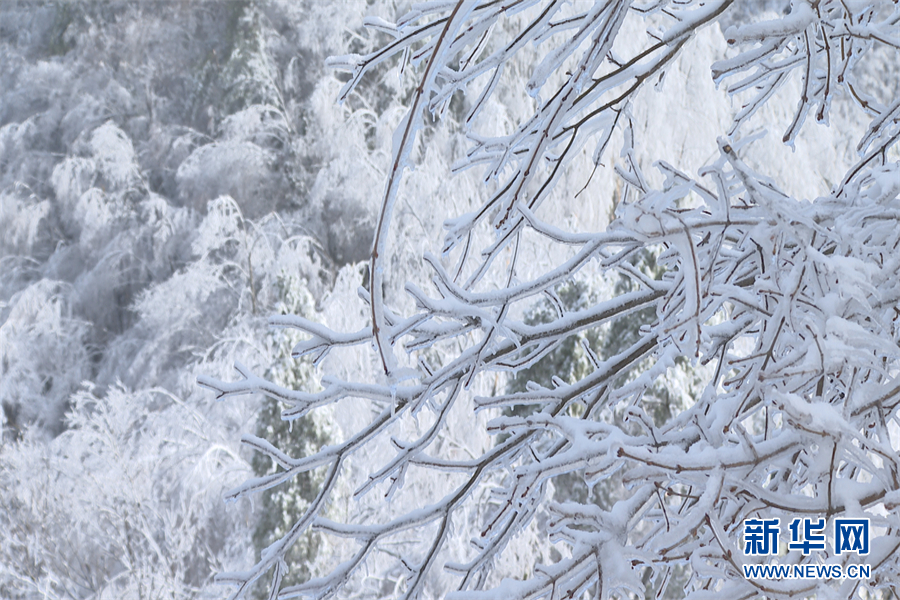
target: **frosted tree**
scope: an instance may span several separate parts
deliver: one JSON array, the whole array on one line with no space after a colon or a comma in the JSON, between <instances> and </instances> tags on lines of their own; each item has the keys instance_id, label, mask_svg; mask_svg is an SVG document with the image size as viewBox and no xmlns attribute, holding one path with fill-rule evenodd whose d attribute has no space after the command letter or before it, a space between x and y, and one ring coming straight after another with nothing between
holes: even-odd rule
<instances>
[{"instance_id":1,"label":"frosted tree","mask_svg":"<svg viewBox=\"0 0 900 600\"><path fill-rule=\"evenodd\" d=\"M630 598L635 597L741 598L850 597L862 593L856 580L768 581L743 578L742 521L751 518L870 518L877 535L866 561L874 566L868 589L898 592L898 443L898 246L900 93L876 81L877 71L897 64L899 10L895 2L797 1L777 20L734 24L723 31L732 51L711 67L714 80L727 83L742 105L696 176L662 160L656 163L659 179L644 172L632 116L643 88L662 83L691 39L729 15L731 0L554 2L466 0L417 4L395 23L371 17L367 23L383 40L373 51L331 61L351 74L340 97L347 100L364 78L389 65L413 78L403 119L396 126L364 292L370 324L354 332L335 331L301 317L275 316L270 322L306 333L293 354L317 359L353 347L372 352L380 377L324 377L320 392L282 388L238 364L239 381L199 380L221 397L261 392L283 401L286 421L347 404L369 406L374 418L312 454L292 456L257 436L244 440L281 467L234 490L235 498L271 488L303 473L321 472L321 485L303 514L249 571L219 576L240 596L267 573L272 597ZM448 215L439 255L425 254L431 287L408 281L402 300L391 283L390 233L409 167L421 159L427 138L461 94L467 100L461 122L471 143L457 168L483 167L489 197L471 213ZM812 201L793 198L747 158L759 136L746 125L792 78L800 83L783 141L793 145L809 117L822 125L854 105L867 119L856 140L857 160L824 194ZM574 231L548 219L563 184L585 154L601 170L618 147L621 188L613 222L603 231ZM702 392L660 419L647 405L648 392L686 360L709 369ZM489 382L525 372L574 338L590 366L576 376L503 389ZM290 548L311 528L330 540L339 558L302 583L283 585ZM526 115L507 131L480 117L510 73L528 69ZM574 472L590 487L617 477L623 486L606 505L589 500L554 501L553 486ZM614 272L632 282L585 306L560 301L573 282L596 279L596 271ZM654 316L615 352L597 353L586 334L601 338L638 312ZM486 415L493 442L468 455L452 443L460 421L478 427ZM525 573L504 571L512 556L543 535L555 548ZM360 468L368 472L354 491L368 508L340 521L335 506ZM537 246L560 249L554 264L536 271L521 257ZM649 248L657 255L658 278L636 267L632 257ZM543 300L555 309L542 319L527 320L528 311ZM790 551L785 561L807 563L816 558ZM840 564L852 559L828 552L824 560ZM519 413L502 410L522 404L535 409ZM387 457L374 467L365 455ZM392 456L377 449L388 440Z\"/></svg>"},{"instance_id":2,"label":"frosted tree","mask_svg":"<svg viewBox=\"0 0 900 600\"><path fill-rule=\"evenodd\" d=\"M210 566L242 557L243 551L228 543L240 539L249 544L239 520L218 500L222 492L251 470L241 456L227 442L221 423L160 388L135 393L117 386L100 397L85 389L73 396L66 431L47 443L31 430L17 444L6 446L0 456L0 481L5 491L0 502L0 594L9 599L49 598L154 597L186 598L207 596ZM247 515L249 505L240 508Z\"/></svg>"}]
</instances>

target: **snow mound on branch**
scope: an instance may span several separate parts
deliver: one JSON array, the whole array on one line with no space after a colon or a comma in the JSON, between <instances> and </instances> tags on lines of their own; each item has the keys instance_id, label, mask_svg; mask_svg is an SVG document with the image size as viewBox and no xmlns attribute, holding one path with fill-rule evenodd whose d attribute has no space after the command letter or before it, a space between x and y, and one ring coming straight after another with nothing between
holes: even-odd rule
<instances>
[{"instance_id":1,"label":"snow mound on branch","mask_svg":"<svg viewBox=\"0 0 900 600\"><path fill-rule=\"evenodd\" d=\"M205 213L207 201L228 194L238 202L245 216L252 218L268 213L275 206L275 198L271 195L273 174L271 166L274 158L272 153L251 142L226 140L205 145L197 149L179 166L176 176L179 196L184 204Z\"/></svg>"},{"instance_id":2,"label":"snow mound on branch","mask_svg":"<svg viewBox=\"0 0 900 600\"><path fill-rule=\"evenodd\" d=\"M124 190L138 185L140 178L140 173L136 161L135 153L131 140L120 128L110 121L94 130L91 135L90 146L98 173L103 179L107 189Z\"/></svg>"}]
</instances>

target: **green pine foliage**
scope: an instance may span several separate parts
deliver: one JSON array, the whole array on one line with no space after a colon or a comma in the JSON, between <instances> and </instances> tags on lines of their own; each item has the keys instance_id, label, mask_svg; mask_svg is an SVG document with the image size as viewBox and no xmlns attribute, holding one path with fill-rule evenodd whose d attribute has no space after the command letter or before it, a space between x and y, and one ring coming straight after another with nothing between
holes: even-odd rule
<instances>
[{"instance_id":1,"label":"green pine foliage","mask_svg":"<svg viewBox=\"0 0 900 600\"><path fill-rule=\"evenodd\" d=\"M618 354L639 340L642 328L652 325L657 318L654 308L648 307L618 318L603 328L592 329L572 335L554 350L529 367L518 372L508 385L508 392L524 392L529 381L545 387L554 387L554 377L571 384L591 373L594 368L587 349L602 361ZM575 471L554 478L554 499L561 502L593 503L609 511L625 493L622 478L614 475L590 486L585 482L583 471ZM543 300L534 306L526 317L526 323L533 325L552 322L561 310L567 313L587 308L600 299L599 286L572 280L556 289L556 298ZM680 398L658 380L641 397L642 407L658 427L682 408ZM682 589L687 580L687 572L682 566L672 568L667 581L653 581L649 570L644 573L645 600L674 597L674 591ZM660 280L665 270L657 262L659 249L643 248L633 254L628 262L653 280ZM632 278L622 274L611 284L616 296L637 290L638 286ZM634 378L649 367L649 358L620 375L616 387ZM535 412L536 406L520 405L506 411L507 415L523 416ZM693 374L687 359L681 358L675 363L688 375L699 381L699 376ZM628 428L623 410L618 408L611 417L623 428ZM666 590L659 596L664 585Z\"/></svg>"},{"instance_id":2,"label":"green pine foliage","mask_svg":"<svg viewBox=\"0 0 900 600\"><path fill-rule=\"evenodd\" d=\"M602 342L601 360L614 356L638 341L641 334L641 328L649 326L658 319L654 307L647 307L619 318L610 323ZM642 405L648 415L652 417L655 426L659 426L666 422L673 414L678 412L680 400L667 389L658 379L655 384L645 391L642 398ZM629 262L636 268L654 280L660 280L665 269L657 264L658 249L644 248L634 253ZM637 290L638 286L633 279L621 274L613 287L616 296ZM632 379L649 366L648 360L644 360L634 368L620 375L620 380L616 382L616 386ZM680 368L689 368L688 360L679 357L677 363Z\"/></svg>"},{"instance_id":3,"label":"green pine foliage","mask_svg":"<svg viewBox=\"0 0 900 600\"><path fill-rule=\"evenodd\" d=\"M253 535L254 546L260 552L285 535L304 512L314 498L321 484L321 473L313 471L299 474L278 486L261 493L260 517ZM259 413L256 435L267 440L291 456L297 457L316 453L329 439L328 429L311 415L287 422L281 418L282 405L274 398L266 397ZM307 358L296 360L290 357L291 350L300 337L294 330L277 330L271 336L276 358L265 377L285 387L297 390L311 390L316 385L311 361ZM287 563L291 569L284 579L285 586L306 581L313 573L311 567L321 544L321 536L308 532L288 551ZM283 275L276 281L281 301L276 309L282 314L309 315L313 313L313 299L298 277ZM273 473L280 469L272 460L261 454L255 454L251 464L256 475L261 476ZM266 597L267 589L264 584L256 587L259 597Z\"/></svg>"},{"instance_id":4,"label":"green pine foliage","mask_svg":"<svg viewBox=\"0 0 900 600\"><path fill-rule=\"evenodd\" d=\"M617 319L601 328L594 328L569 336L555 349L527 368L520 371L509 382L508 391L512 393L526 391L529 381L549 389L555 387L554 379L571 384L590 374L594 369L593 362L606 360L638 341L642 327L651 325L657 318L653 307L641 309ZM601 299L601 285L611 285L616 296L635 290L638 286L631 278L623 274L614 282L600 282L593 284L582 281L571 280L555 289L555 298L542 300L533 307L525 317L525 322L530 325L549 323L563 314L586 309ZM592 501L607 509L621 496L616 490L622 483L615 478L605 480L591 489L585 484L582 473L571 473L555 479L557 499L565 501L572 500L582 503ZM644 405L658 425L671 416L675 399L662 384L656 384L643 399ZM665 270L656 263L658 251L647 247L635 252L629 262L652 279L659 279ZM649 365L644 361L634 368L621 374L615 386L634 378ZM519 405L506 410L506 414L512 416L524 416L536 411L533 405ZM571 409L574 416L579 416L580 407L574 405ZM612 417L621 422L625 418L621 413Z\"/></svg>"},{"instance_id":5,"label":"green pine foliage","mask_svg":"<svg viewBox=\"0 0 900 600\"><path fill-rule=\"evenodd\" d=\"M524 392L528 382L531 381L550 388L554 376L564 380L569 383L577 381L591 372L592 368L584 349L583 343L587 344L593 352L598 352L603 345L600 332L594 328L585 332L570 336L552 352L548 354L529 367L518 372L511 380L508 387L510 392ZM557 318L560 309L565 313L582 310L598 300L598 293L586 282L570 280L557 289L555 299L545 299L535 305L525 317L525 324L532 325L548 323ZM512 414L527 414L516 407Z\"/></svg>"}]
</instances>

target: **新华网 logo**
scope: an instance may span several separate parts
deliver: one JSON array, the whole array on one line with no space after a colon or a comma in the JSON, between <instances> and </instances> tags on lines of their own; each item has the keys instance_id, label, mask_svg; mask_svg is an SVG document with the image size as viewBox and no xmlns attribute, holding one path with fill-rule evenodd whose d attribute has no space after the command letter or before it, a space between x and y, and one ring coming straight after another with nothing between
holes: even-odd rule
<instances>
[{"instance_id":1,"label":"\u65b0\u534e\u7f51 logo","mask_svg":"<svg viewBox=\"0 0 900 600\"><path fill-rule=\"evenodd\" d=\"M771 579L840 579L844 578L865 579L870 576L872 566L864 564L747 564L742 566L745 577ZM833 522L833 552L835 556L854 553L859 556L869 555L870 522L868 518L836 518ZM744 554L748 556L772 556L779 554L779 539L781 532L781 522L779 518L744 520ZM826 552L826 519L794 518L789 525L790 540L787 545L788 550L798 551L807 556L814 552Z\"/></svg>"}]
</instances>

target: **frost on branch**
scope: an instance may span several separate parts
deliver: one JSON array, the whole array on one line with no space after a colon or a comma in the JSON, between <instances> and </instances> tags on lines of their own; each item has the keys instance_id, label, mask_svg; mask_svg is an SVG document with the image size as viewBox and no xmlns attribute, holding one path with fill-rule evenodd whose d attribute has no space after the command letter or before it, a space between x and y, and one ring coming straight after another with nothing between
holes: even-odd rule
<instances>
[{"instance_id":1,"label":"frost on branch","mask_svg":"<svg viewBox=\"0 0 900 600\"><path fill-rule=\"evenodd\" d=\"M878 538L869 557L875 587L887 587L899 577L896 501L900 494L897 448L899 250L900 166L896 160L900 100L868 101L854 83L873 45L896 49L897 7L886 1L865 9L843 2L794 3L791 14L770 23L736 26L727 33L740 52L712 66L716 81L727 80L733 92L756 91L696 178L661 160L659 184L642 169L634 145L631 105L645 82L657 83L691 36L727 12L730 1L561 3L516 0L419 4L395 24L369 22L391 38L373 53L336 59L333 65L351 70L344 97L373 69L396 56L418 79L396 134L370 266L371 327L345 334L300 318L276 317L272 322L307 333L294 355L320 358L339 347L374 347L375 358L388 375L381 381L323 378L321 392L284 389L239 366L241 381L201 380L221 397L262 391L285 402L287 420L346 401L369 403L375 416L351 435L308 456L290 456L257 439L251 443L282 467L235 490L235 497L261 490L317 468L324 474L319 492L290 531L268 548L250 571L221 576L241 596L251 583L269 572L272 597L389 596L465 598L687 597L728 598L854 595L853 581L755 581L742 577L742 521L760 517L871 517ZM392 210L426 113L439 116L457 91L472 99L465 123L471 144L458 169L481 166L495 193L476 211L447 219L442 256L425 255L433 287L405 286L417 308L404 315L385 296L384 278ZM809 109L823 122L836 96L854 99L872 119L859 140L860 159L830 193L813 201L793 199L741 158L754 138L738 136L740 125L773 96L794 68L802 73L798 110L784 139L792 143ZM622 193L614 222L604 231L570 231L543 218L554 192L586 144L598 167L613 143L620 144ZM533 41L540 53L525 88L535 111L502 136L479 132L479 116L504 74ZM383 439L390 439L394 451L355 492L359 499L378 489L390 502L357 521L340 522L327 513L350 470ZM303 583L281 588L287 550L310 528L343 541L343 561ZM574 376L502 390L482 383L525 371L568 344L579 335L588 368ZM710 369L703 391L662 418L648 408L652 387L686 360ZM448 449L450 423L473 406L477 417L487 414L493 443L468 457ZM500 568L537 522L559 551L521 578ZM575 281L590 280L598 266L631 282L614 294L585 305L566 306L558 297ZM606 502L552 500L554 485L576 473L589 487L620 481L620 490ZM590 343L637 313L652 315L623 346L599 355ZM518 257L527 245L569 248L551 267L533 275ZM627 56L615 42L632 19L644 19L651 42ZM437 496L410 499L402 489L427 477L441 482ZM649 248L658 253L655 277L635 266L634 258ZM397 583L392 589L365 587L373 569ZM522 317L540 301L557 308L535 321ZM397 436L404 423L417 422L416 435ZM793 551L785 562L814 561Z\"/></svg>"}]
</instances>

